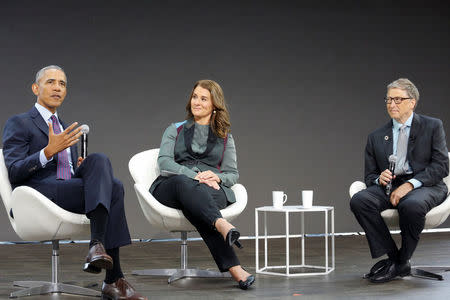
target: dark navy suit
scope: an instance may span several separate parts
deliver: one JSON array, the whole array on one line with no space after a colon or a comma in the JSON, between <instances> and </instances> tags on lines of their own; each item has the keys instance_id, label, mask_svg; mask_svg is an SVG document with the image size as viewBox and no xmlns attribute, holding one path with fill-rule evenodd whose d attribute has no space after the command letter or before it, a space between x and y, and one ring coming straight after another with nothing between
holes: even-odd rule
<instances>
[{"instance_id":1,"label":"dark navy suit","mask_svg":"<svg viewBox=\"0 0 450 300\"><path fill-rule=\"evenodd\" d=\"M78 168L77 165L78 152L76 144L70 148L74 172L70 180L56 180L58 154L42 168L39 158L40 151L48 145L48 126L37 109L33 107L29 112L14 116L6 122L3 135L3 151L10 181L14 188L21 185L29 186L37 190L61 207L71 212L87 214L101 204L109 211L108 225L105 237L105 248L110 249L126 245L131 242L124 210L124 189L122 184L118 179L114 178L111 163L105 155L96 153L89 155ZM65 124L60 120L62 127L66 128Z\"/></svg>"},{"instance_id":2,"label":"dark navy suit","mask_svg":"<svg viewBox=\"0 0 450 300\"><path fill-rule=\"evenodd\" d=\"M422 182L422 186L411 191L399 200L397 207L402 239L402 247L398 255L399 260L408 260L412 255L418 243L420 234L424 227L426 214L434 207L442 203L446 196L448 191L443 179L449 172L449 161L444 129L441 120L414 113L407 148L407 160L412 170L412 174L399 176L393 181L393 190L411 178L417 179ZM365 153L365 182L368 187L353 196L350 203L352 211L365 232L373 259L388 253L395 253L397 249L396 245L389 232L388 228L380 215L381 211L394 208L385 192L385 188L375 183L380 173L389 168L388 157L393 153L392 134L392 121L371 133L368 138Z\"/></svg>"}]
</instances>

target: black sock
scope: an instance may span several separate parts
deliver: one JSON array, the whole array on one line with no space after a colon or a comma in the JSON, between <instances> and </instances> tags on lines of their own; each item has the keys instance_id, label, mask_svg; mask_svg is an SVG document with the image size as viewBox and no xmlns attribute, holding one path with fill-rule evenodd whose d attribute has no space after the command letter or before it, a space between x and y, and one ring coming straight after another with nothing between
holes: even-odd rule
<instances>
[{"instance_id":1,"label":"black sock","mask_svg":"<svg viewBox=\"0 0 450 300\"><path fill-rule=\"evenodd\" d=\"M387 254L390 260L394 262L397 262L398 260L398 251L391 251L393 252L388 252Z\"/></svg>"},{"instance_id":2,"label":"black sock","mask_svg":"<svg viewBox=\"0 0 450 300\"><path fill-rule=\"evenodd\" d=\"M118 246L117 248L108 249L106 250L107 254L111 256L113 260L113 268L110 270L106 270L105 283L110 284L111 284L117 281L118 279L123 277L123 275L120 264L119 250Z\"/></svg>"},{"instance_id":3,"label":"black sock","mask_svg":"<svg viewBox=\"0 0 450 300\"><path fill-rule=\"evenodd\" d=\"M399 253L398 251L397 262L400 264L406 264L409 260L410 259L406 256L404 248L400 248Z\"/></svg>"},{"instance_id":4,"label":"black sock","mask_svg":"<svg viewBox=\"0 0 450 300\"><path fill-rule=\"evenodd\" d=\"M91 239L90 247L97 242L101 242L104 246L105 240L105 235L108 223L108 219L109 215L107 209L103 205L99 204L95 209L88 214L88 218L90 219Z\"/></svg>"}]
</instances>

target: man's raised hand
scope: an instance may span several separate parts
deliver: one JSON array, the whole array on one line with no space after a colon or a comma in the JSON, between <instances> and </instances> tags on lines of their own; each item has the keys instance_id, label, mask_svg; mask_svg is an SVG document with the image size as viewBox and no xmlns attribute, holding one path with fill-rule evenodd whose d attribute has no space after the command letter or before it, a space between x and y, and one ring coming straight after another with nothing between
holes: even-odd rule
<instances>
[{"instance_id":1,"label":"man's raised hand","mask_svg":"<svg viewBox=\"0 0 450 300\"><path fill-rule=\"evenodd\" d=\"M44 149L44 153L47 159L49 159L58 153L75 144L79 141L79 138L82 134L81 130L81 126L76 127L79 123L75 122L68 127L62 132L58 134L54 134L52 123L49 122L49 132L48 137L49 135L48 145Z\"/></svg>"}]
</instances>

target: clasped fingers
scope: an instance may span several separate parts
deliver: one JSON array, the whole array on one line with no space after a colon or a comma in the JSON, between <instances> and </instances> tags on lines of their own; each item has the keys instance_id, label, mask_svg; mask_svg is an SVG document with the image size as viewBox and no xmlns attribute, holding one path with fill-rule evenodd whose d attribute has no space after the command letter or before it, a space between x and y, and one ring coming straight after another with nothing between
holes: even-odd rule
<instances>
[{"instance_id":1,"label":"clasped fingers","mask_svg":"<svg viewBox=\"0 0 450 300\"><path fill-rule=\"evenodd\" d=\"M203 180L211 180L216 182L220 182L220 180L218 176L213 172L209 170L201 172L200 172L197 174L198 178L202 179Z\"/></svg>"}]
</instances>

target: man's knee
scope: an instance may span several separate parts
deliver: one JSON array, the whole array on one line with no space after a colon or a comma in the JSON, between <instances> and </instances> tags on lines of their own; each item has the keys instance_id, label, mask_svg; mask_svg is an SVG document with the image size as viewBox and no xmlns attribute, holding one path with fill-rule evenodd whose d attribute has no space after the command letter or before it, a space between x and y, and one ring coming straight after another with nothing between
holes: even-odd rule
<instances>
[{"instance_id":1,"label":"man's knee","mask_svg":"<svg viewBox=\"0 0 450 300\"><path fill-rule=\"evenodd\" d=\"M352 212L359 212L365 205L366 199L364 191L357 192L359 193L354 194L350 201L350 207Z\"/></svg>"},{"instance_id":2,"label":"man's knee","mask_svg":"<svg viewBox=\"0 0 450 300\"><path fill-rule=\"evenodd\" d=\"M114 194L116 193L122 195L124 194L124 188L123 183L119 180L115 178L113 180L113 190Z\"/></svg>"},{"instance_id":3,"label":"man's knee","mask_svg":"<svg viewBox=\"0 0 450 300\"><path fill-rule=\"evenodd\" d=\"M400 217L405 219L412 220L416 220L424 218L427 212L427 210L426 206L423 201L414 201L410 200L408 201L404 201L399 203L397 208Z\"/></svg>"},{"instance_id":4,"label":"man's knee","mask_svg":"<svg viewBox=\"0 0 450 300\"><path fill-rule=\"evenodd\" d=\"M109 159L105 154L101 153L92 153L87 156L85 160L90 163L108 164L110 164L110 160Z\"/></svg>"}]
</instances>

